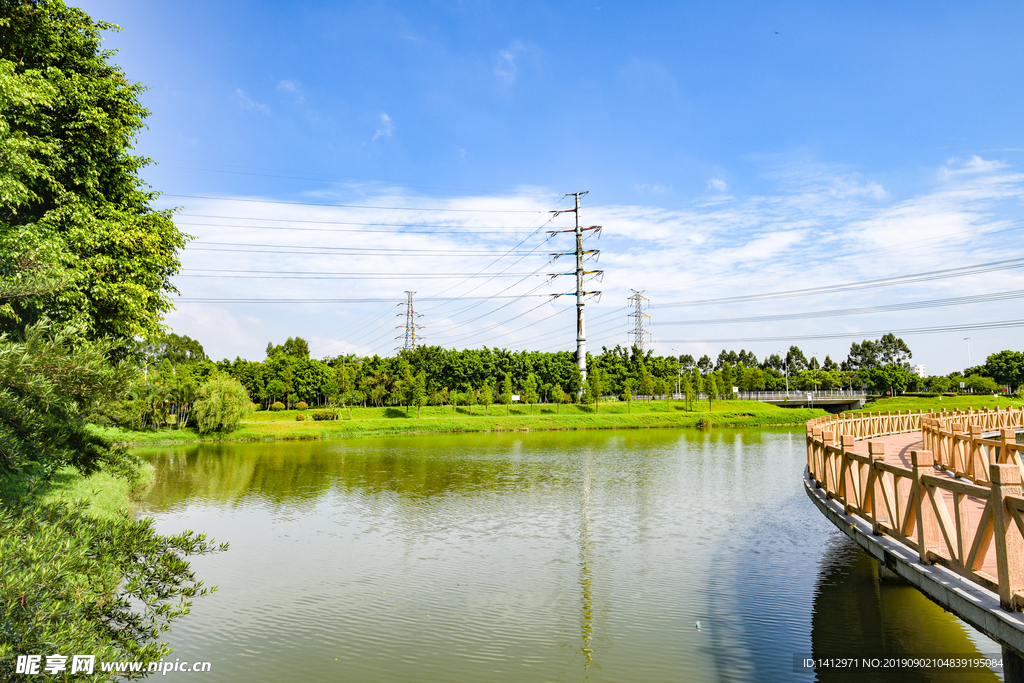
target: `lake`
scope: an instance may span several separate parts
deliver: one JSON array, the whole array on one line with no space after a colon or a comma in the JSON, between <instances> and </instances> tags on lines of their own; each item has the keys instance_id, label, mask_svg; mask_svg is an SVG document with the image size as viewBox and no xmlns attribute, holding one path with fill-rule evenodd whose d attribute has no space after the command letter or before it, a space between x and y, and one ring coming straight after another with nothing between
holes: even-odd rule
<instances>
[{"instance_id":1,"label":"lake","mask_svg":"<svg viewBox=\"0 0 1024 683\"><path fill-rule=\"evenodd\" d=\"M176 622L164 639L176 648L169 660L212 662L209 680L252 683L290 680L409 681L993 681L1001 678L991 670L802 668L795 663L804 659L998 654L1001 648L897 579L879 575L878 566L820 515L803 491L801 475L807 458L802 428L462 434L299 442L208 444L145 449L158 474L143 504L162 534L198 529L232 545L229 552L191 559L197 576L220 591L195 601L192 613ZM170 672L169 680L193 675Z\"/></svg>"}]
</instances>

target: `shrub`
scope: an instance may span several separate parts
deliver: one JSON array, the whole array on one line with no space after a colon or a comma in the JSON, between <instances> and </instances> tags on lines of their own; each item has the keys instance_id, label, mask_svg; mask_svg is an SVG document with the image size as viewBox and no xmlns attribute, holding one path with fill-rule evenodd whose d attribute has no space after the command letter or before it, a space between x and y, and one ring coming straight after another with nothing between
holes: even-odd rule
<instances>
[{"instance_id":1,"label":"shrub","mask_svg":"<svg viewBox=\"0 0 1024 683\"><path fill-rule=\"evenodd\" d=\"M303 421L307 418L306 417L303 413L296 413L295 418L296 421Z\"/></svg>"},{"instance_id":2,"label":"shrub","mask_svg":"<svg viewBox=\"0 0 1024 683\"><path fill-rule=\"evenodd\" d=\"M299 401L296 405L296 409L300 411L305 410L308 408L308 404L303 401Z\"/></svg>"},{"instance_id":3,"label":"shrub","mask_svg":"<svg viewBox=\"0 0 1024 683\"><path fill-rule=\"evenodd\" d=\"M285 405L279 401L275 401L270 407L270 410L275 411L281 411L285 409Z\"/></svg>"},{"instance_id":4,"label":"shrub","mask_svg":"<svg viewBox=\"0 0 1024 683\"><path fill-rule=\"evenodd\" d=\"M320 409L322 410L315 410L310 412L309 415L310 418L315 421L323 421L332 420L336 417L334 411L328 410Z\"/></svg>"},{"instance_id":5,"label":"shrub","mask_svg":"<svg viewBox=\"0 0 1024 683\"><path fill-rule=\"evenodd\" d=\"M698 420L697 424L697 428L701 430L710 430L712 426L711 418L704 416Z\"/></svg>"}]
</instances>

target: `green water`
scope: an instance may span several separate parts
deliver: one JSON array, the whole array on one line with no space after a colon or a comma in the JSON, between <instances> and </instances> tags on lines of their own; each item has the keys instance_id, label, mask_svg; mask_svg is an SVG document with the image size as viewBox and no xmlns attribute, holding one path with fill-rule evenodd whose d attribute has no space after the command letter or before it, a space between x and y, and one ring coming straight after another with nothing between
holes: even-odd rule
<instances>
[{"instance_id":1,"label":"green water","mask_svg":"<svg viewBox=\"0 0 1024 683\"><path fill-rule=\"evenodd\" d=\"M996 673L985 671L794 669L794 657L868 657L998 653L998 647L900 582L879 578L875 565L822 517L802 492L801 474L806 458L801 430L769 429L697 431L663 430L452 435L264 444L214 444L146 450L158 477L144 504L162 533L198 529L232 545L227 553L192 560L198 575L221 590L196 602L192 613L176 623L166 640L177 648L170 659L212 662L206 681L306 681L931 681L998 680Z\"/></svg>"}]
</instances>

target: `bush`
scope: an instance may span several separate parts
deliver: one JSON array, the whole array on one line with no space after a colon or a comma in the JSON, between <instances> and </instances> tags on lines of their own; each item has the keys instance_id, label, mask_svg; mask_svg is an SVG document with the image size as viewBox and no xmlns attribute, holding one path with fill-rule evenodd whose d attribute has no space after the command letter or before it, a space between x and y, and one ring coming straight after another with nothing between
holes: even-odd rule
<instances>
[{"instance_id":1,"label":"bush","mask_svg":"<svg viewBox=\"0 0 1024 683\"><path fill-rule=\"evenodd\" d=\"M234 430L243 416L249 412L251 404L247 390L238 380L224 373L219 372L211 376L209 380L200 387L194 409L195 420L200 434L206 434L216 431L230 432Z\"/></svg>"},{"instance_id":2,"label":"bush","mask_svg":"<svg viewBox=\"0 0 1024 683\"><path fill-rule=\"evenodd\" d=\"M307 418L306 417L303 413L296 413L295 418L296 421L303 421Z\"/></svg>"},{"instance_id":3,"label":"bush","mask_svg":"<svg viewBox=\"0 0 1024 683\"><path fill-rule=\"evenodd\" d=\"M285 405L279 401L275 401L270 407L270 410L275 411L281 411L285 409Z\"/></svg>"},{"instance_id":4,"label":"bush","mask_svg":"<svg viewBox=\"0 0 1024 683\"><path fill-rule=\"evenodd\" d=\"M322 410L315 410L310 412L309 417L315 421L324 421L337 419L336 418L334 411L321 409Z\"/></svg>"},{"instance_id":5,"label":"bush","mask_svg":"<svg viewBox=\"0 0 1024 683\"><path fill-rule=\"evenodd\" d=\"M300 411L306 410L308 407L307 403L303 401L299 401L296 405L296 409Z\"/></svg>"},{"instance_id":6,"label":"bush","mask_svg":"<svg viewBox=\"0 0 1024 683\"><path fill-rule=\"evenodd\" d=\"M712 426L711 418L704 416L699 419L697 423L697 428L701 430L710 430Z\"/></svg>"}]
</instances>

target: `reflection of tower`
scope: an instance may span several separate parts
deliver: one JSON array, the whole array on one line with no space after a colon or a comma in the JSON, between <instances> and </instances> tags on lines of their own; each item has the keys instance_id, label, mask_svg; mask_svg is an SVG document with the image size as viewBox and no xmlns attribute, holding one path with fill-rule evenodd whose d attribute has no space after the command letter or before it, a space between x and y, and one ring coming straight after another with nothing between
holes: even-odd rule
<instances>
[{"instance_id":1,"label":"reflection of tower","mask_svg":"<svg viewBox=\"0 0 1024 683\"><path fill-rule=\"evenodd\" d=\"M591 547L591 477L589 469L589 458L584 463L582 482L580 541L580 563L581 613L580 624L583 643L580 650L584 655L586 660L585 669L589 669L593 661L593 649L590 644L594 634L594 624L595 620L594 609L593 582L593 551Z\"/></svg>"}]
</instances>

